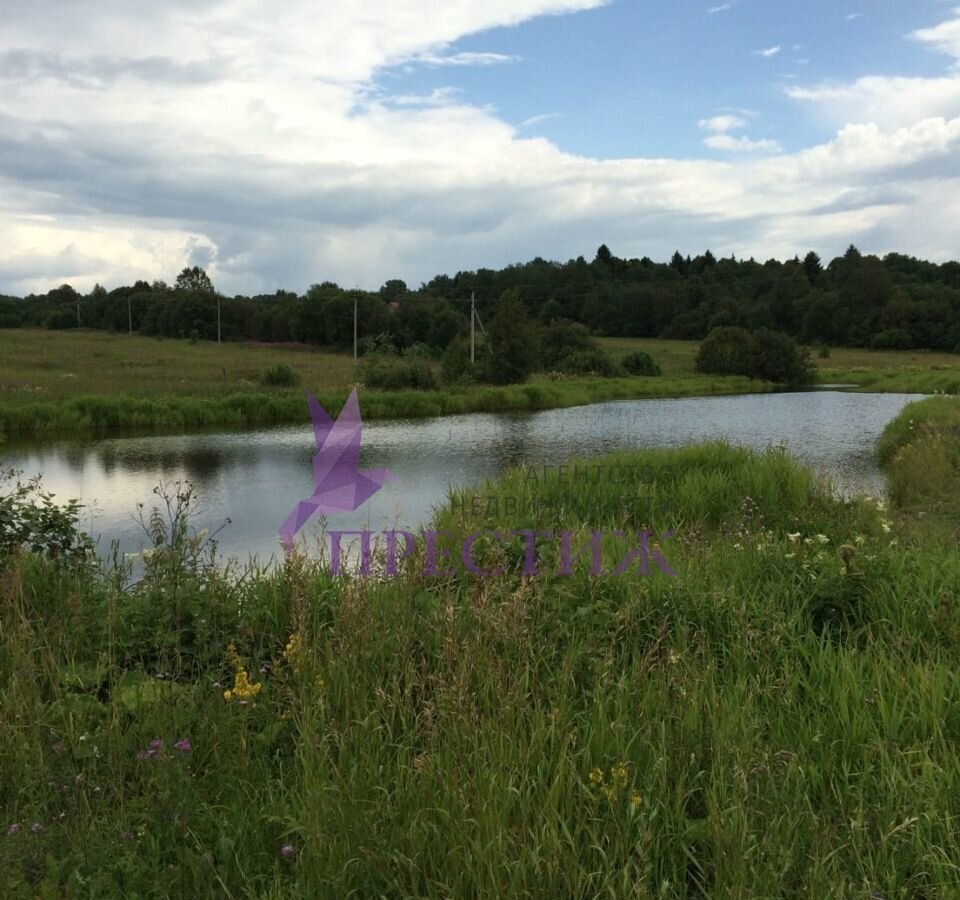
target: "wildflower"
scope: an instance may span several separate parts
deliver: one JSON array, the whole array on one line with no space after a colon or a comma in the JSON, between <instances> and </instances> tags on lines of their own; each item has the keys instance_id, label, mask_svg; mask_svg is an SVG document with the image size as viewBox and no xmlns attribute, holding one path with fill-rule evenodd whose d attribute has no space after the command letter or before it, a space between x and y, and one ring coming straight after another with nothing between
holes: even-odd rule
<instances>
[{"instance_id":1,"label":"wildflower","mask_svg":"<svg viewBox=\"0 0 960 900\"><path fill-rule=\"evenodd\" d=\"M60 742L55 742L51 748L53 752L59 755L65 752L66 748L64 744Z\"/></svg>"},{"instance_id":2,"label":"wildflower","mask_svg":"<svg viewBox=\"0 0 960 900\"><path fill-rule=\"evenodd\" d=\"M299 674L305 663L305 650L303 644L302 632L298 630L292 633L286 645L282 655L289 663L295 674Z\"/></svg>"},{"instance_id":3,"label":"wildflower","mask_svg":"<svg viewBox=\"0 0 960 900\"><path fill-rule=\"evenodd\" d=\"M789 554L785 554L785 558L788 559L792 559L795 557L795 553L787 553Z\"/></svg>"},{"instance_id":4,"label":"wildflower","mask_svg":"<svg viewBox=\"0 0 960 900\"><path fill-rule=\"evenodd\" d=\"M44 832L44 826L38 822L34 822L30 829L32 833L37 834Z\"/></svg>"},{"instance_id":5,"label":"wildflower","mask_svg":"<svg viewBox=\"0 0 960 900\"><path fill-rule=\"evenodd\" d=\"M642 806L643 800L642 795L638 792L635 791L631 793L630 802L631 806L634 810L638 809Z\"/></svg>"},{"instance_id":6,"label":"wildflower","mask_svg":"<svg viewBox=\"0 0 960 900\"><path fill-rule=\"evenodd\" d=\"M154 751L158 751L162 749L164 745L164 741L161 739L153 739L149 744L149 749Z\"/></svg>"},{"instance_id":7,"label":"wildflower","mask_svg":"<svg viewBox=\"0 0 960 900\"><path fill-rule=\"evenodd\" d=\"M281 857L285 859L289 859L295 856L295 847L291 844L286 844L280 848L279 852Z\"/></svg>"},{"instance_id":8,"label":"wildflower","mask_svg":"<svg viewBox=\"0 0 960 900\"><path fill-rule=\"evenodd\" d=\"M177 742L173 745L175 750L182 752L188 752L192 749L190 741L188 738L183 738Z\"/></svg>"},{"instance_id":9,"label":"wildflower","mask_svg":"<svg viewBox=\"0 0 960 900\"><path fill-rule=\"evenodd\" d=\"M134 836L131 831L124 831L121 836L123 840L133 840Z\"/></svg>"},{"instance_id":10,"label":"wildflower","mask_svg":"<svg viewBox=\"0 0 960 900\"><path fill-rule=\"evenodd\" d=\"M804 544L809 545L813 543L813 538L808 537L804 539Z\"/></svg>"},{"instance_id":11,"label":"wildflower","mask_svg":"<svg viewBox=\"0 0 960 900\"><path fill-rule=\"evenodd\" d=\"M17 823L13 823L8 827L7 835L10 836L17 834L20 830L21 826Z\"/></svg>"},{"instance_id":12,"label":"wildflower","mask_svg":"<svg viewBox=\"0 0 960 900\"><path fill-rule=\"evenodd\" d=\"M881 521L881 527L885 534L889 534L891 530L890 524L886 521Z\"/></svg>"},{"instance_id":13,"label":"wildflower","mask_svg":"<svg viewBox=\"0 0 960 900\"><path fill-rule=\"evenodd\" d=\"M820 544L824 544L829 543L830 538L823 534L817 534L816 539Z\"/></svg>"},{"instance_id":14,"label":"wildflower","mask_svg":"<svg viewBox=\"0 0 960 900\"><path fill-rule=\"evenodd\" d=\"M865 542L865 537L861 535L857 535L854 539L854 543L858 546L862 546Z\"/></svg>"},{"instance_id":15,"label":"wildflower","mask_svg":"<svg viewBox=\"0 0 960 900\"><path fill-rule=\"evenodd\" d=\"M589 775L589 779L592 783L597 784L602 784L604 780L603 772L599 769L596 768L591 771Z\"/></svg>"},{"instance_id":16,"label":"wildflower","mask_svg":"<svg viewBox=\"0 0 960 900\"><path fill-rule=\"evenodd\" d=\"M611 768L611 781L616 783L621 787L625 786L627 781L627 769L625 763L621 763L616 766Z\"/></svg>"},{"instance_id":17,"label":"wildflower","mask_svg":"<svg viewBox=\"0 0 960 900\"><path fill-rule=\"evenodd\" d=\"M800 531L795 533L788 533L787 536L792 543L798 543L801 537Z\"/></svg>"},{"instance_id":18,"label":"wildflower","mask_svg":"<svg viewBox=\"0 0 960 900\"><path fill-rule=\"evenodd\" d=\"M229 701L234 698L243 701L257 696L262 689L262 684L258 683L250 682L246 670L241 668L236 671L234 686L232 690L228 690L224 692L225 699Z\"/></svg>"}]
</instances>

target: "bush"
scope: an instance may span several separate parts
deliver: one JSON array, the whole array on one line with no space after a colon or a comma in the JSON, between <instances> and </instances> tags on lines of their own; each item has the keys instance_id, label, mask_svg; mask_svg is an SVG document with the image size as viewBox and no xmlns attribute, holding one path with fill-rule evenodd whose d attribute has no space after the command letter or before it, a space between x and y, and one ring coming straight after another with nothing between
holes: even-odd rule
<instances>
[{"instance_id":1,"label":"bush","mask_svg":"<svg viewBox=\"0 0 960 900\"><path fill-rule=\"evenodd\" d=\"M830 347L825 344L819 348L818 354L819 358L824 359L830 358L831 352Z\"/></svg>"},{"instance_id":2,"label":"bush","mask_svg":"<svg viewBox=\"0 0 960 900\"><path fill-rule=\"evenodd\" d=\"M562 361L578 351L586 351L595 348L587 329L584 325L568 321L560 321L539 330L540 356L540 363L545 370L558 370Z\"/></svg>"},{"instance_id":3,"label":"bush","mask_svg":"<svg viewBox=\"0 0 960 900\"><path fill-rule=\"evenodd\" d=\"M741 375L791 385L809 384L813 379L813 369L808 350L798 345L794 339L783 333L761 328L751 334L741 327L724 327L713 329L700 345L695 362L696 370L703 373L725 375Z\"/></svg>"},{"instance_id":4,"label":"bush","mask_svg":"<svg viewBox=\"0 0 960 900\"><path fill-rule=\"evenodd\" d=\"M557 361L554 367L557 371L567 374L580 375L599 375L605 377L612 377L620 374L617 364L607 353L598 348L593 347L587 349L574 351Z\"/></svg>"},{"instance_id":5,"label":"bush","mask_svg":"<svg viewBox=\"0 0 960 900\"><path fill-rule=\"evenodd\" d=\"M695 367L698 372L723 375L753 375L757 367L757 347L749 332L740 327L718 327L711 330L701 343L696 356Z\"/></svg>"},{"instance_id":6,"label":"bush","mask_svg":"<svg viewBox=\"0 0 960 900\"><path fill-rule=\"evenodd\" d=\"M757 366L755 374L745 373L751 376L774 382L791 385L804 385L812 382L814 373L808 349L799 345L792 337L781 332L760 328L753 333L753 339L757 348Z\"/></svg>"},{"instance_id":7,"label":"bush","mask_svg":"<svg viewBox=\"0 0 960 900\"><path fill-rule=\"evenodd\" d=\"M366 336L359 341L358 351L361 356L380 354L393 355L398 353L397 349L390 334L386 332L379 332L381 333Z\"/></svg>"},{"instance_id":8,"label":"bush","mask_svg":"<svg viewBox=\"0 0 960 900\"><path fill-rule=\"evenodd\" d=\"M53 558L68 559L80 562L92 559L94 546L90 537L80 530L78 523L80 506L78 501L73 500L60 507L53 502L54 495L42 490L39 475L24 483L19 480L20 473L13 469L0 472L0 485L5 491L0 497L0 558L13 552L18 547L23 547L35 553Z\"/></svg>"},{"instance_id":9,"label":"bush","mask_svg":"<svg viewBox=\"0 0 960 900\"><path fill-rule=\"evenodd\" d=\"M614 360L604 351L594 344L586 327L581 324L569 321L560 321L539 330L538 336L540 345L539 356L541 368L546 371L577 375L588 374L596 374L608 377L620 374L620 369Z\"/></svg>"},{"instance_id":10,"label":"bush","mask_svg":"<svg viewBox=\"0 0 960 900\"><path fill-rule=\"evenodd\" d=\"M658 376L662 374L661 369L648 353L641 351L634 351L625 355L621 361L622 366L628 374L638 376Z\"/></svg>"},{"instance_id":11,"label":"bush","mask_svg":"<svg viewBox=\"0 0 960 900\"><path fill-rule=\"evenodd\" d=\"M432 389L437 387L437 379L433 369L428 361L416 355L399 357L391 355L375 354L363 358L360 367L360 379L366 386L391 390L408 388L423 389Z\"/></svg>"},{"instance_id":12,"label":"bush","mask_svg":"<svg viewBox=\"0 0 960 900\"><path fill-rule=\"evenodd\" d=\"M260 383L265 386L280 387L291 387L299 384L299 377L295 371L289 366L285 364L277 364L265 370L260 377Z\"/></svg>"},{"instance_id":13,"label":"bush","mask_svg":"<svg viewBox=\"0 0 960 900\"><path fill-rule=\"evenodd\" d=\"M913 344L911 336L905 329L895 328L883 331L877 334L871 339L870 344L871 349L878 350L903 350L910 349Z\"/></svg>"},{"instance_id":14,"label":"bush","mask_svg":"<svg viewBox=\"0 0 960 900\"><path fill-rule=\"evenodd\" d=\"M469 383L475 380L474 368L471 364L469 342L465 340L455 340L448 346L441 359L441 375L444 382L448 384L461 383Z\"/></svg>"}]
</instances>

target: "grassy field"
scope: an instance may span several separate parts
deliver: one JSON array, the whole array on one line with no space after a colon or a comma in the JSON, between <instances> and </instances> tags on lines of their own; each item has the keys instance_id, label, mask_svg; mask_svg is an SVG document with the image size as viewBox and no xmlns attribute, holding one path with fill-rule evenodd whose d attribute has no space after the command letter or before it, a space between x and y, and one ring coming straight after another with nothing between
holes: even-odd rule
<instances>
[{"instance_id":1,"label":"grassy field","mask_svg":"<svg viewBox=\"0 0 960 900\"><path fill-rule=\"evenodd\" d=\"M0 434L25 435L127 429L176 431L214 426L247 426L306 421L302 388L265 388L258 382L261 372L279 363L290 366L325 405L340 406L357 376L351 356L295 346L272 347L163 340L93 332L0 330ZM693 370L697 342L606 338L598 342L618 358L633 349L645 349L661 366L665 375L655 378L534 377L525 385L448 388L432 391L363 391L364 415L370 418L408 418L479 411L545 409L618 399L742 393L769 391L774 386L740 377L703 376ZM944 354L836 349L828 360L816 359L820 383L856 383L866 390L960 393L960 357Z\"/></svg>"},{"instance_id":2,"label":"grassy field","mask_svg":"<svg viewBox=\"0 0 960 900\"><path fill-rule=\"evenodd\" d=\"M341 406L357 376L352 356L308 349L162 340L92 332L0 330L0 432L12 435L126 429L180 430L220 425L241 426L307 421L302 387L310 388L325 405ZM660 378L532 378L527 384L502 387L481 386L424 391L363 391L363 415L369 418L418 417L469 412L542 409L621 399L771 391L772 385L739 377L697 376L690 370ZM302 388L265 388L257 381L262 370L277 364L289 365L299 376Z\"/></svg>"},{"instance_id":3,"label":"grassy field","mask_svg":"<svg viewBox=\"0 0 960 900\"><path fill-rule=\"evenodd\" d=\"M441 512L437 525L462 534L480 527L570 529L580 549L593 529L651 530L675 574L610 571L631 545L603 539L603 572L591 575L585 558L571 577L557 574L555 546L546 542L539 574L523 578L524 548L516 541L477 544L477 560L500 575L425 575L423 544L394 578L331 577L322 562L297 555L277 572L223 573L177 528L148 560L145 578L131 588L119 576L17 552L0 558L0 897L326 897L948 898L960 893L960 559L949 515L927 506L931 485L956 483L957 433L921 424L955 422L956 403L938 399L938 406L911 406L889 429L880 448L898 492L894 508L869 499L840 502L786 456L716 445L616 455L592 464L633 468L643 482L555 480L536 487L524 469L476 490L527 509L535 495L552 503L543 517L472 514L469 502ZM910 480L911 453L928 431L951 443L951 453L928 455L923 484ZM921 542L914 526L921 511L930 528ZM640 490L655 502L642 508L630 499Z\"/></svg>"},{"instance_id":4,"label":"grassy field","mask_svg":"<svg viewBox=\"0 0 960 900\"><path fill-rule=\"evenodd\" d=\"M832 348L827 359L820 358L815 349L810 355L816 366L818 383L855 384L870 391L960 394L960 355L926 351L877 351L860 348ZM599 338L598 343L618 358L633 350L643 350L651 354L660 364L665 374L679 376L693 373L698 343L693 341L676 341L653 339L616 338Z\"/></svg>"}]
</instances>

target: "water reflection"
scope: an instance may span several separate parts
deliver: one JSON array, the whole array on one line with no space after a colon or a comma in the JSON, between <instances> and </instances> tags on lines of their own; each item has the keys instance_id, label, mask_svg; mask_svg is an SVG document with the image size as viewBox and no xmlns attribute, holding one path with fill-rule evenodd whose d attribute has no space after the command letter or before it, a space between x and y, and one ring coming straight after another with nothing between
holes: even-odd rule
<instances>
[{"instance_id":1,"label":"water reflection","mask_svg":"<svg viewBox=\"0 0 960 900\"><path fill-rule=\"evenodd\" d=\"M718 438L758 448L780 444L833 483L841 493L882 493L884 481L874 461L873 445L884 425L919 394L853 394L829 391L746 396L626 401L534 413L476 414L419 421L388 421L365 424L361 466L387 466L398 476L356 512L337 516L330 526L344 529L414 527L427 521L435 508L445 502L448 487L475 483L514 464L555 465L574 455L590 455L617 449L678 446ZM191 480L201 503L194 524L214 531L228 516L232 523L220 533L220 551L246 559L252 553L264 560L278 551L277 529L297 501L312 492L311 460L316 448L309 425L250 432L222 432L181 436L125 437L6 446L2 461L30 474L42 473L46 486L62 499L79 498L87 504L83 525L100 537L101 552L107 553L111 540L118 540L122 552L135 552L146 544L134 515L140 502L149 508L158 500L152 491L159 481Z\"/></svg>"}]
</instances>

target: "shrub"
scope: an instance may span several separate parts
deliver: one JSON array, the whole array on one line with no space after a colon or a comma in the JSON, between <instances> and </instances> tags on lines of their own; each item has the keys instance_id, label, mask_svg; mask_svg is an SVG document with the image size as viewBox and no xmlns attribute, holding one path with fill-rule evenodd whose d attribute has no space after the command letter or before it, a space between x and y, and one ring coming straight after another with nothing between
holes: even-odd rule
<instances>
[{"instance_id":1,"label":"shrub","mask_svg":"<svg viewBox=\"0 0 960 900\"><path fill-rule=\"evenodd\" d=\"M781 332L760 328L753 333L753 339L757 348L757 367L755 373L746 372L749 376L790 385L803 385L813 382L813 368L807 348L801 346L791 337Z\"/></svg>"},{"instance_id":2,"label":"shrub","mask_svg":"<svg viewBox=\"0 0 960 900\"><path fill-rule=\"evenodd\" d=\"M415 355L399 357L391 355L374 354L363 359L360 365L360 378L366 386L393 390L406 388L431 389L437 387L437 380L433 368L427 360Z\"/></svg>"},{"instance_id":3,"label":"shrub","mask_svg":"<svg viewBox=\"0 0 960 900\"><path fill-rule=\"evenodd\" d=\"M555 368L565 374L584 375L591 374L606 377L612 377L619 374L619 369L615 361L605 352L598 348L593 347L588 349L572 351L557 361Z\"/></svg>"},{"instance_id":4,"label":"shrub","mask_svg":"<svg viewBox=\"0 0 960 900\"><path fill-rule=\"evenodd\" d=\"M883 331L877 334L871 339L870 344L871 349L878 350L903 350L910 349L913 343L911 336L906 330L899 328L894 328Z\"/></svg>"},{"instance_id":5,"label":"shrub","mask_svg":"<svg viewBox=\"0 0 960 900\"><path fill-rule=\"evenodd\" d=\"M741 327L722 327L713 329L700 345L695 364L697 371L710 374L739 375L792 385L809 384L813 379L813 368L807 349L798 345L794 339L783 333L761 328L751 334Z\"/></svg>"},{"instance_id":6,"label":"shrub","mask_svg":"<svg viewBox=\"0 0 960 900\"><path fill-rule=\"evenodd\" d=\"M648 353L641 351L634 351L625 355L621 361L621 364L628 374L638 376L658 376L662 374L661 368L652 358Z\"/></svg>"},{"instance_id":7,"label":"shrub","mask_svg":"<svg viewBox=\"0 0 960 900\"><path fill-rule=\"evenodd\" d=\"M389 332L381 332L376 334L366 336L360 340L358 348L360 355L364 356L378 354L385 354L389 355L397 353L397 349Z\"/></svg>"},{"instance_id":8,"label":"shrub","mask_svg":"<svg viewBox=\"0 0 960 900\"><path fill-rule=\"evenodd\" d=\"M830 347L824 343L819 349L818 354L819 358L824 359L830 358L831 352Z\"/></svg>"},{"instance_id":9,"label":"shrub","mask_svg":"<svg viewBox=\"0 0 960 900\"><path fill-rule=\"evenodd\" d=\"M54 495L42 490L39 475L24 483L20 479L20 473L13 469L0 472L0 485L5 491L0 497L0 558L21 546L33 552L51 557L85 561L92 558L94 545L91 539L78 526L80 504L75 499L60 507L53 502Z\"/></svg>"},{"instance_id":10,"label":"shrub","mask_svg":"<svg viewBox=\"0 0 960 900\"><path fill-rule=\"evenodd\" d=\"M544 369L550 370L559 368L561 361L576 352L594 349L588 330L584 325L568 321L560 321L539 330L540 352L540 362Z\"/></svg>"},{"instance_id":11,"label":"shrub","mask_svg":"<svg viewBox=\"0 0 960 900\"><path fill-rule=\"evenodd\" d=\"M259 378L262 385L276 387L289 387L296 386L299 382L299 377L295 371L289 366L285 364L276 364L263 372Z\"/></svg>"},{"instance_id":12,"label":"shrub","mask_svg":"<svg viewBox=\"0 0 960 900\"><path fill-rule=\"evenodd\" d=\"M449 384L458 383L468 383L475 380L474 369L470 361L470 355L469 342L465 340L455 340L448 346L441 359L441 375L444 382Z\"/></svg>"},{"instance_id":13,"label":"shrub","mask_svg":"<svg viewBox=\"0 0 960 900\"><path fill-rule=\"evenodd\" d=\"M712 330L701 343L695 359L695 367L698 372L723 375L752 375L757 366L757 347L749 332L740 327L717 327Z\"/></svg>"}]
</instances>

